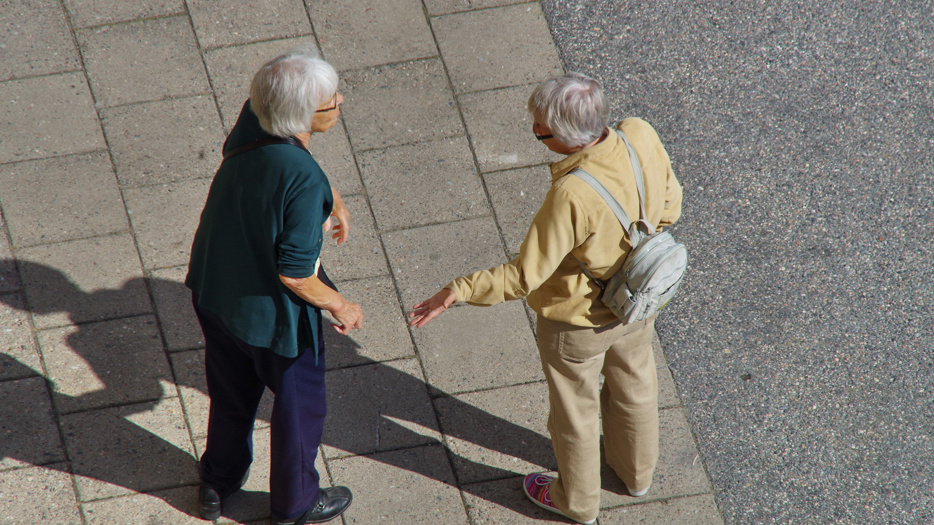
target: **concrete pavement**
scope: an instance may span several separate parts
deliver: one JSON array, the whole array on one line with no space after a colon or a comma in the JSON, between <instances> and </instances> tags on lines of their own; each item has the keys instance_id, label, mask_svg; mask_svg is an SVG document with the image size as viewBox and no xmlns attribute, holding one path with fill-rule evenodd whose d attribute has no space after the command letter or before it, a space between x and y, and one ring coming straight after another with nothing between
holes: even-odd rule
<instances>
[{"instance_id":1,"label":"concrete pavement","mask_svg":"<svg viewBox=\"0 0 934 525\"><path fill-rule=\"evenodd\" d=\"M340 72L345 101L341 126L312 139L311 148L352 212L351 242L327 249L322 259L344 293L364 307L367 328L346 339L333 333L328 340L330 415L318 464L324 482L352 486L356 501L342 519L345 524L510 524L564 521L526 502L519 484L524 473L554 468L546 427L547 396L534 343L534 316L519 302L488 308L457 307L424 329L412 331L403 322L406 309L457 275L502 262L514 254L547 186L550 153L533 139L524 103L534 82L564 70L539 2L442 0L270 0L18 1L0 3L0 428L0 524L201 523L196 517L197 458L207 429L201 340L183 283L190 241L225 138L246 96L251 75L267 58L302 43L313 43ZM663 453L654 485L646 498L631 499L608 471L599 523L722 523L711 486L672 376L658 347ZM268 402L256 427L256 461L248 485L230 502L220 523L254 523L267 518Z\"/></svg>"}]
</instances>

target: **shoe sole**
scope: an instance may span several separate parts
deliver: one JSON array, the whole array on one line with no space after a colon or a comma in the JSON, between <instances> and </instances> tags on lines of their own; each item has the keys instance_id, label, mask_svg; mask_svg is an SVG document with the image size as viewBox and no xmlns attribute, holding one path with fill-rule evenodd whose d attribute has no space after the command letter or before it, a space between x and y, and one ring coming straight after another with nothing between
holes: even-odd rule
<instances>
[{"instance_id":1,"label":"shoe sole","mask_svg":"<svg viewBox=\"0 0 934 525\"><path fill-rule=\"evenodd\" d=\"M529 494L528 490L524 481L523 482L523 491L529 500L537 506L541 508L568 519L580 524L587 525L592 525L596 523L596 518L593 520L585 522L577 520L566 515L555 507L551 507L544 504L540 502L534 498Z\"/></svg>"}]
</instances>

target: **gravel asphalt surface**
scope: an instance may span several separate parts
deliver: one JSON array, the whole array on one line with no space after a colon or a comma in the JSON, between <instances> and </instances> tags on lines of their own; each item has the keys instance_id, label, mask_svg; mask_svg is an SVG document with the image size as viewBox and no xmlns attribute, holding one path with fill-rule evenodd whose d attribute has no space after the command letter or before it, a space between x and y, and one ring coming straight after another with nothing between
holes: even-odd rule
<instances>
[{"instance_id":1,"label":"gravel asphalt surface","mask_svg":"<svg viewBox=\"0 0 934 525\"><path fill-rule=\"evenodd\" d=\"M688 280L679 297L659 321L659 333L718 495L717 500L727 523L934 523L934 204L934 5L929 1L688 1L543 0L542 4L567 67L600 78L613 102L612 117L641 116L654 125L665 142L685 191L684 214L673 232L688 247L691 258Z\"/></svg>"}]
</instances>

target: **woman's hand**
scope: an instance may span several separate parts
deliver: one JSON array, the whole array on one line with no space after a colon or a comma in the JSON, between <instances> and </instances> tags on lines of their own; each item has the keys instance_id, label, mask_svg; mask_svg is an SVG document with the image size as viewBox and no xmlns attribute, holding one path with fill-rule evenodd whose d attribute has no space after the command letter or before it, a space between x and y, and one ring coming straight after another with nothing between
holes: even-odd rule
<instances>
[{"instance_id":1,"label":"woman's hand","mask_svg":"<svg viewBox=\"0 0 934 525\"><path fill-rule=\"evenodd\" d=\"M452 305L456 299L456 295L453 290L446 288L443 289L427 300L414 305L413 310L408 316L411 319L408 325L419 328L425 325Z\"/></svg>"},{"instance_id":2,"label":"woman's hand","mask_svg":"<svg viewBox=\"0 0 934 525\"><path fill-rule=\"evenodd\" d=\"M339 324L332 324L334 329L343 335L348 335L352 329L358 329L362 328L363 315L361 307L357 304L345 300L340 309L334 310L330 310L330 313Z\"/></svg>"},{"instance_id":3,"label":"woman's hand","mask_svg":"<svg viewBox=\"0 0 934 525\"><path fill-rule=\"evenodd\" d=\"M333 226L332 232L332 238L337 240L337 244L341 244L347 240L349 236L349 212L346 207L337 190L332 188L333 202L334 200L331 216L337 220L337 224Z\"/></svg>"}]
</instances>

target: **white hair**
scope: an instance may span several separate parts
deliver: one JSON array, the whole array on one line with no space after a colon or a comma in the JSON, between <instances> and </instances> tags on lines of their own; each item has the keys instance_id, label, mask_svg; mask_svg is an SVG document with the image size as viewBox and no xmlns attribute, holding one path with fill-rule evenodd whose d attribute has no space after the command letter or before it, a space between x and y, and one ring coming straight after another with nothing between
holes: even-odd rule
<instances>
[{"instance_id":1,"label":"white hair","mask_svg":"<svg viewBox=\"0 0 934 525\"><path fill-rule=\"evenodd\" d=\"M542 82L535 87L528 100L528 109L534 118L547 127L558 141L569 147L584 146L600 138L604 130L609 111L609 106L599 82L583 74L571 72Z\"/></svg>"},{"instance_id":2,"label":"white hair","mask_svg":"<svg viewBox=\"0 0 934 525\"><path fill-rule=\"evenodd\" d=\"M250 98L251 108L258 118L260 125L266 132L279 137L287 137L310 131L313 117L317 108L335 96L338 86L338 76L333 67L318 56L317 52L313 46L304 46L276 57L263 65L253 78L250 89Z\"/></svg>"}]
</instances>

